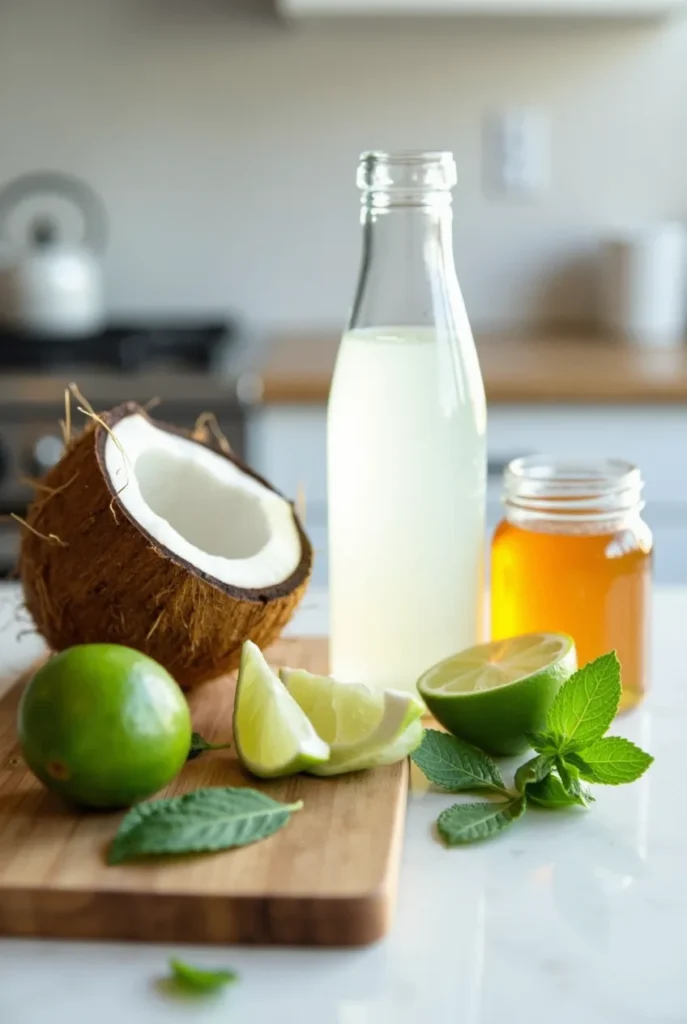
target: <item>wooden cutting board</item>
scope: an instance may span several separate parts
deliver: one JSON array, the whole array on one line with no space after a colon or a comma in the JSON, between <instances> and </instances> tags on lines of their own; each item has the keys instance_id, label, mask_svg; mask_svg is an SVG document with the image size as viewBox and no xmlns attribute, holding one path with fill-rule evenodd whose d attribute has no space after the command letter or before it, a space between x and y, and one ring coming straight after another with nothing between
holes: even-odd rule
<instances>
[{"instance_id":1,"label":"wooden cutting board","mask_svg":"<svg viewBox=\"0 0 687 1024\"><path fill-rule=\"evenodd\" d=\"M339 946L368 944L380 938L389 928L396 893L407 792L407 764L325 780L304 776L258 785L278 800L304 802L304 807L281 832L249 847L215 854L106 866L105 855L122 813L76 813L34 779L21 759L15 732L16 709L24 681L18 680L0 701L0 935L152 940L162 942L317 944ZM234 680L226 676L201 688L191 699L194 728L216 743L230 740ZM208 753L189 763L164 795L178 794L201 786L256 785L256 781L243 773L232 750ZM269 653L271 662L321 671L327 670L326 640L280 640Z\"/></svg>"}]
</instances>

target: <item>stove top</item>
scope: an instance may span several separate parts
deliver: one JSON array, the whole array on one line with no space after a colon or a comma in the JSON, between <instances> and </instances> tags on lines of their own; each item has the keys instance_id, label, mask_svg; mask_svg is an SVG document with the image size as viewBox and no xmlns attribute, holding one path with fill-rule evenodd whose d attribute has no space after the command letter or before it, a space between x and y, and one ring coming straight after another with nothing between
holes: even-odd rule
<instances>
[{"instance_id":1,"label":"stove top","mask_svg":"<svg viewBox=\"0 0 687 1024\"><path fill-rule=\"evenodd\" d=\"M0 576L16 562L21 528L9 513L23 516L33 493L25 478L40 476L61 456L63 444L59 421L64 415L65 392L71 380L77 383L84 396L97 409L109 409L129 399L143 405L155 401L161 404L154 415L183 427L192 428L200 413L214 411L222 430L235 452L241 455L245 448L246 408L260 397L260 381L252 368L255 355L254 340L238 320L205 319L195 322L189 319L152 322L113 322L97 336L71 339L42 338L0 330ZM84 421L72 401L73 420L79 425Z\"/></svg>"},{"instance_id":2,"label":"stove top","mask_svg":"<svg viewBox=\"0 0 687 1024\"><path fill-rule=\"evenodd\" d=\"M62 373L66 370L114 370L126 373L137 373L163 367L165 371L184 370L210 371L224 364L238 336L238 325L231 321L137 323L133 322L112 323L97 335L70 339L35 336L0 329L0 370Z\"/></svg>"}]
</instances>

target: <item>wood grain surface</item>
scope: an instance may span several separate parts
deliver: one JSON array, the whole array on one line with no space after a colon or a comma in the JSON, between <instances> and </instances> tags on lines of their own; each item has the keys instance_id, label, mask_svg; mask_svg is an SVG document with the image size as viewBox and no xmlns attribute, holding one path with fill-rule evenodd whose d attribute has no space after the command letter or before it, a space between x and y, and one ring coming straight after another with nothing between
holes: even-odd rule
<instances>
[{"instance_id":1,"label":"wood grain surface","mask_svg":"<svg viewBox=\"0 0 687 1024\"><path fill-rule=\"evenodd\" d=\"M619 339L583 332L563 334L552 333L535 335L502 334L478 335L476 339L488 402L501 404L566 402L573 403L680 403L687 399L687 346L667 348L633 346ZM261 379L261 399L268 404L297 403L322 404L327 400L339 339L333 335L303 336L282 336L274 339L258 372Z\"/></svg>"},{"instance_id":2,"label":"wood grain surface","mask_svg":"<svg viewBox=\"0 0 687 1024\"><path fill-rule=\"evenodd\" d=\"M16 711L23 683L19 680L0 701L0 935L127 939L173 942L316 944L340 946L369 944L382 936L390 925L397 884L407 792L407 764L330 779L301 776L264 785L243 774L232 750L208 753L191 762L163 795L178 794L201 786L256 785L283 801L304 800L304 807L280 833L249 847L215 854L106 866L106 851L122 813L77 813L40 786L21 760L15 733ZM216 743L230 739L234 681L228 676L200 688L191 698L194 728ZM281 640L268 654L273 663L326 671L327 651L325 640Z\"/></svg>"}]
</instances>

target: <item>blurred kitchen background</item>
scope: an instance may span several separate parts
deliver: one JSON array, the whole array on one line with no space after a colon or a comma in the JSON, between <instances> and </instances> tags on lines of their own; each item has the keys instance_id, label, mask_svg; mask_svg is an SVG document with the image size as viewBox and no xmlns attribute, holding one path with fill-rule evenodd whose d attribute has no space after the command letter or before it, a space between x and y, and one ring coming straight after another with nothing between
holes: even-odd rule
<instances>
[{"instance_id":1,"label":"blurred kitchen background","mask_svg":"<svg viewBox=\"0 0 687 1024\"><path fill-rule=\"evenodd\" d=\"M286 493L306 493L308 525L319 554L316 580L326 582L325 403L331 367L357 275L360 240L355 169L361 149L453 148L459 166L455 228L457 268L480 351L490 408L490 527L499 519L500 474L511 457L535 451L625 457L640 464L647 480L648 520L656 533L657 577L662 583L687 581L687 345L685 339L687 184L687 0L320 0L7 0L0 8L0 514L23 513L30 490L21 477L40 475L60 454L64 386L73 379L94 406L103 408L125 399L163 399L159 415L184 424L212 408L233 445ZM5 518L0 523L0 571L11 569L20 526ZM82 220L88 225L89 251L81 245Z\"/></svg>"}]
</instances>

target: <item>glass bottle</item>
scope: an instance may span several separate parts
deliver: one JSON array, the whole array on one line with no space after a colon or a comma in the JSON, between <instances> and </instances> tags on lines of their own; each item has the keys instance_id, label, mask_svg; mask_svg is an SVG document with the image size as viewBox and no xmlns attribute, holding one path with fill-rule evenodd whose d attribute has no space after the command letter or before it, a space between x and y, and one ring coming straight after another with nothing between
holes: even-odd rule
<instances>
[{"instance_id":1,"label":"glass bottle","mask_svg":"<svg viewBox=\"0 0 687 1024\"><path fill-rule=\"evenodd\" d=\"M615 648L621 663L623 684L622 709L637 705L647 687L653 541L649 527L641 519L643 481L639 469L621 460L576 461L535 456L513 461L505 471L504 488L505 517L493 537L491 582L493 639L500 639L522 633L546 631L569 633L575 640L580 666Z\"/></svg>"},{"instance_id":2,"label":"glass bottle","mask_svg":"<svg viewBox=\"0 0 687 1024\"><path fill-rule=\"evenodd\" d=\"M486 453L486 405L480 369L455 270L452 243L452 190L457 178L452 154L437 152L371 153L362 154L357 177L362 193L363 248L361 270L351 315L339 352L328 407L328 488L332 671L339 679L414 690L418 676L435 662L481 639Z\"/></svg>"}]
</instances>

